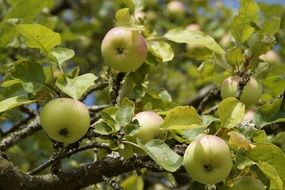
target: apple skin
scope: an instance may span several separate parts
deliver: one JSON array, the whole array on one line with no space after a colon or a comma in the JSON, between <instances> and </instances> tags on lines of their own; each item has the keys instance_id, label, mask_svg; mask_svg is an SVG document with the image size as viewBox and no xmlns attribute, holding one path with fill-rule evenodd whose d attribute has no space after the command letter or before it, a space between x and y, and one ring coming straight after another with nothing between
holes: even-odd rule
<instances>
[{"instance_id":1,"label":"apple skin","mask_svg":"<svg viewBox=\"0 0 285 190\"><path fill-rule=\"evenodd\" d=\"M153 139L158 138L164 138L166 134L167 133L159 128L159 127L163 122L163 118L156 113L154 112L148 111L144 111L136 114L133 120L137 120L140 126L135 132L134 135L135 140L137 138L141 139L143 144L144 144Z\"/></svg>"},{"instance_id":2,"label":"apple skin","mask_svg":"<svg viewBox=\"0 0 285 190\"><path fill-rule=\"evenodd\" d=\"M147 45L146 41L142 35L137 31L124 27L115 27L110 30L105 36L103 40L101 45L101 49L102 55L106 63L112 68L118 71L123 72L129 72L134 71L143 64L146 58L147 54Z\"/></svg>"},{"instance_id":3,"label":"apple skin","mask_svg":"<svg viewBox=\"0 0 285 190\"><path fill-rule=\"evenodd\" d=\"M166 9L169 16L174 18L176 19L180 19L184 17L186 13L185 6L182 2L177 0L174 0L170 2L167 5L167 9Z\"/></svg>"},{"instance_id":4,"label":"apple skin","mask_svg":"<svg viewBox=\"0 0 285 190\"><path fill-rule=\"evenodd\" d=\"M215 184L220 182L228 176L231 171L232 167L232 159L230 150L226 142L222 139L216 136L212 135L205 135L193 141L187 148L184 155L183 163L186 170L189 173L193 180L199 182L203 184Z\"/></svg>"},{"instance_id":5,"label":"apple skin","mask_svg":"<svg viewBox=\"0 0 285 190\"><path fill-rule=\"evenodd\" d=\"M265 190L265 188L263 184L258 180L252 177L247 176L243 176L241 177L236 180L235 179L234 185L228 190Z\"/></svg>"},{"instance_id":6,"label":"apple skin","mask_svg":"<svg viewBox=\"0 0 285 190\"><path fill-rule=\"evenodd\" d=\"M186 26L186 30L193 31L198 30L202 29L201 28L199 24L190 24Z\"/></svg>"},{"instance_id":7,"label":"apple skin","mask_svg":"<svg viewBox=\"0 0 285 190\"><path fill-rule=\"evenodd\" d=\"M242 94L240 98L240 101L244 103L244 104L248 106L251 105L256 104L261 97L262 95L262 87L252 76L244 88ZM221 87L221 95L223 99L227 98L228 97L236 97L236 95L238 88L238 84L241 79L241 77L237 76L231 76L224 80Z\"/></svg>"},{"instance_id":8,"label":"apple skin","mask_svg":"<svg viewBox=\"0 0 285 190\"><path fill-rule=\"evenodd\" d=\"M266 53L259 56L260 59L266 62L271 63L279 63L281 62L281 58L280 57L275 51L271 50Z\"/></svg>"},{"instance_id":9,"label":"apple skin","mask_svg":"<svg viewBox=\"0 0 285 190\"><path fill-rule=\"evenodd\" d=\"M56 141L66 144L74 143L83 137L86 133L89 127L90 122L90 118L88 110L84 104L77 100L69 98L59 98L53 100L49 102L45 105L40 113L40 122L44 130L50 138Z\"/></svg>"}]
</instances>

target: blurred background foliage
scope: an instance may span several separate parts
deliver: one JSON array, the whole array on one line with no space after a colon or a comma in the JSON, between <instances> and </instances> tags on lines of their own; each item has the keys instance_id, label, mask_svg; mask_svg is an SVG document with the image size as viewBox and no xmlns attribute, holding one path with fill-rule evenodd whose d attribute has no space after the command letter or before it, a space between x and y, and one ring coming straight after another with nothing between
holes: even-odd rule
<instances>
[{"instance_id":1,"label":"blurred background foliage","mask_svg":"<svg viewBox=\"0 0 285 190\"><path fill-rule=\"evenodd\" d=\"M0 48L0 82L9 77L7 72L13 62L22 58L28 58L33 61L47 65L48 60L35 49L28 48L21 43L21 38L15 37L15 32L10 23L36 23L46 26L59 33L62 39L62 46L75 50L75 56L63 65L65 71L71 71L74 67L79 66L81 74L91 72L97 76L106 77L107 67L104 65L100 50L101 42L106 32L114 26L115 11L126 6L127 0L44 0L45 4L41 3L41 7L34 7L24 6L22 10L18 10L20 15L27 10L31 13L22 20L12 19L6 22L3 21L9 19L10 9L18 0L0 0ZM142 74L147 73L143 85L138 87L130 96L134 99L141 98L143 109L158 109L165 110L175 104L180 105L188 105L197 94L204 86L213 85L218 88L221 83L230 73L225 71L215 64L201 56L199 60L194 54L204 50L190 48L186 45L171 43L175 55L173 60L165 63L149 55L144 66L140 68ZM195 27L213 37L222 47L227 48L232 45L230 30L230 21L237 12L238 1L234 0L181 0L185 5L185 14L178 16L171 15L166 8L170 0L137 0L141 7L133 13L138 23L143 23L147 28L144 35L148 36L151 32L161 36L168 30L178 27L182 28ZM28 171L47 160L52 153L52 144L46 135L41 131L8 150L8 155L15 164L23 171ZM263 2L259 1L262 17L267 18L274 16L281 17L282 21L280 30L277 34L277 43L274 48L275 59L268 61L283 63L285 55L285 8L281 1L274 1ZM284 78L263 79L265 90L262 101L266 101L278 96L285 88ZM18 110L12 110L0 115L0 128L4 131L27 116ZM87 151L74 155L72 160L65 159L64 167L77 165L84 162L92 161L93 151ZM108 89L90 94L85 101L87 105L108 103ZM0 87L0 99L2 100L16 95L25 93L19 83L9 88ZM137 189L142 189L137 185L142 183L140 177L133 176L124 182L125 186L133 187L125 184L135 184ZM25 4L35 5L38 0L27 0ZM141 75L138 81L142 81L145 76ZM164 188L156 186L151 189L164 189ZM162 177L158 175L157 178L163 181ZM173 181L170 175L168 181ZM144 101L152 104L144 104ZM4 29L9 32L3 33ZM31 106L35 108L36 104Z\"/></svg>"}]
</instances>

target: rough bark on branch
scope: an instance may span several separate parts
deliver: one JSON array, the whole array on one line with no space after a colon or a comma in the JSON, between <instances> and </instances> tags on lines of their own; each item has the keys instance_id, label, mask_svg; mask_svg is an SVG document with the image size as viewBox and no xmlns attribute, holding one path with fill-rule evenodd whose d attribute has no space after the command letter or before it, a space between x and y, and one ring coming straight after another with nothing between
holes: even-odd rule
<instances>
[{"instance_id":1,"label":"rough bark on branch","mask_svg":"<svg viewBox=\"0 0 285 190\"><path fill-rule=\"evenodd\" d=\"M107 157L103 160L101 160L91 163L84 164L79 167L60 171L56 174L51 174L32 176L19 171L13 164L4 158L0 156L0 189L3 190L32 190L63 190L61 189L69 190L77 190L84 187L104 181L103 180L103 176L108 177L114 177L133 170L137 168L141 168L146 167L151 170L153 165L153 171L159 171L157 165L152 161L145 157L141 158L133 158L128 160L124 160L120 157Z\"/></svg>"}]
</instances>

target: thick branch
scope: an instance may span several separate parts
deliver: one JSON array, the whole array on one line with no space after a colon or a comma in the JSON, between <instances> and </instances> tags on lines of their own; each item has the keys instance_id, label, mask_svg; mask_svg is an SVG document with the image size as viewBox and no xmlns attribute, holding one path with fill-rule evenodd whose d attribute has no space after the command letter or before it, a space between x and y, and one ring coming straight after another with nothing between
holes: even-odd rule
<instances>
[{"instance_id":1,"label":"thick branch","mask_svg":"<svg viewBox=\"0 0 285 190\"><path fill-rule=\"evenodd\" d=\"M98 161L93 163L89 163L79 166L81 167L61 171L56 174L51 174L35 176L28 175L21 172L14 167L12 163L0 156L0 189L19 190L43 190L41 189L50 190L77 190L81 188L89 186L89 185L98 183L103 181L103 176L108 177L114 177L133 170L136 168L141 168L146 167L151 170L150 167L155 166L154 171L158 170L156 169L157 165L152 161L145 157L141 158L133 158L128 160L124 160L120 157L107 157L103 160Z\"/></svg>"}]
</instances>

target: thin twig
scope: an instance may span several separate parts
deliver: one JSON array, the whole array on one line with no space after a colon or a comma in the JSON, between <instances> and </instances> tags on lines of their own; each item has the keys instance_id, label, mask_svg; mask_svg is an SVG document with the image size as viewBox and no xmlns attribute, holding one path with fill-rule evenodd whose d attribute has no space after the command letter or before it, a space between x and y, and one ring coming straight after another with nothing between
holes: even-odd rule
<instances>
[{"instance_id":1,"label":"thin twig","mask_svg":"<svg viewBox=\"0 0 285 190\"><path fill-rule=\"evenodd\" d=\"M58 158L59 159L60 159L64 158L69 157L74 154L88 149L97 148L109 148L109 144L105 143L92 142L94 143L90 144L87 144L80 147L72 150L66 151L61 152L61 153ZM50 159L45 162L39 166L35 168L29 172L27 173L30 175L34 175L39 173L51 165L53 161L51 157Z\"/></svg>"},{"instance_id":2,"label":"thin twig","mask_svg":"<svg viewBox=\"0 0 285 190\"><path fill-rule=\"evenodd\" d=\"M215 113L215 112L218 108L218 105L216 105L207 110L203 112L203 115L209 115Z\"/></svg>"},{"instance_id":3,"label":"thin twig","mask_svg":"<svg viewBox=\"0 0 285 190\"><path fill-rule=\"evenodd\" d=\"M33 134L41 129L41 127L39 123L39 118L37 115L34 120L28 125L24 128L18 131L11 133L6 137L1 140L0 145L0 151L6 151L6 150L20 141Z\"/></svg>"},{"instance_id":4,"label":"thin twig","mask_svg":"<svg viewBox=\"0 0 285 190\"><path fill-rule=\"evenodd\" d=\"M216 97L220 95L220 90L211 90L202 100L199 105L197 109L198 113L202 113L204 109L205 109L207 105L211 100L212 99L214 98L212 97Z\"/></svg>"},{"instance_id":5,"label":"thin twig","mask_svg":"<svg viewBox=\"0 0 285 190\"><path fill-rule=\"evenodd\" d=\"M81 101L85 99L86 99L87 96L95 91L101 90L107 87L108 86L108 82L106 81L102 81L97 83L93 86L91 87L90 87L86 93L84 93L80 99Z\"/></svg>"},{"instance_id":6,"label":"thin twig","mask_svg":"<svg viewBox=\"0 0 285 190\"><path fill-rule=\"evenodd\" d=\"M87 107L89 111L95 113L93 112L98 112L102 110L111 106L112 105L105 104L103 105L97 105L89 106Z\"/></svg>"}]
</instances>

